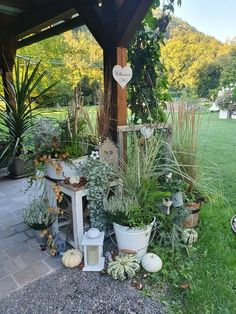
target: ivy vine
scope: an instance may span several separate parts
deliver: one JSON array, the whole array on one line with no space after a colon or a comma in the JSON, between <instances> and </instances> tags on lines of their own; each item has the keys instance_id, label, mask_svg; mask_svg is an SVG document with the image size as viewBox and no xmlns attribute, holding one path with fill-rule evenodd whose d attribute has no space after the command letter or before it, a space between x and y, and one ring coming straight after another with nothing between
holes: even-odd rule
<instances>
[{"instance_id":1,"label":"ivy vine","mask_svg":"<svg viewBox=\"0 0 236 314\"><path fill-rule=\"evenodd\" d=\"M145 123L150 122L160 122L165 120L164 109L166 105L166 101L171 99L168 90L168 79L166 70L161 61L161 45L164 44L164 35L170 20L170 16L174 11L175 0L167 0L167 4L164 5L162 13L158 15L157 9L160 5L160 1L156 0L153 4L143 21L140 29L136 34L128 51L128 59L131 64L133 71L133 77L128 90L129 108L131 109L133 121L135 123L141 121ZM177 0L177 4L181 6L181 1Z\"/></svg>"},{"instance_id":2,"label":"ivy vine","mask_svg":"<svg viewBox=\"0 0 236 314\"><path fill-rule=\"evenodd\" d=\"M89 158L82 168L82 173L86 180L86 186L88 190L87 199L89 204L88 207L90 211L90 217L91 227L98 228L101 232L105 227L105 217L103 201L107 195L109 190L110 183L112 179L112 173L113 173L111 165L103 161L97 159Z\"/></svg>"}]
</instances>

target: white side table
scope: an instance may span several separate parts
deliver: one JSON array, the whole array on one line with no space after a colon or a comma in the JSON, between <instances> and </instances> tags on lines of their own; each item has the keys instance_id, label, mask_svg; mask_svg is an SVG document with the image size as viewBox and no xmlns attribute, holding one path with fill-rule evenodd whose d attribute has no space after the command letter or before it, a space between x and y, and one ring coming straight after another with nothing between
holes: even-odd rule
<instances>
[{"instance_id":1,"label":"white side table","mask_svg":"<svg viewBox=\"0 0 236 314\"><path fill-rule=\"evenodd\" d=\"M56 181L46 177L45 180L47 185L48 195L50 206L54 207L58 207L57 201L55 195L52 185L57 184L60 188L61 192L71 197L72 209L72 222L70 220L60 223L56 220L53 224L53 232L57 233L61 227L73 223L73 239L67 239L67 242L72 246L77 249L78 247L82 252L82 240L84 232L84 225L83 202L83 197L87 197L88 190L84 187L79 188L75 188L71 185L60 181ZM110 182L110 187L120 188L119 187L118 183L115 181Z\"/></svg>"},{"instance_id":2,"label":"white side table","mask_svg":"<svg viewBox=\"0 0 236 314\"><path fill-rule=\"evenodd\" d=\"M62 193L71 197L72 209L73 236L73 240L71 239L67 239L67 242L77 249L78 248L82 251L82 245L81 245L84 232L83 203L83 199L87 194L87 190L84 186L78 189L73 187L69 184L62 183L58 181L58 183L46 177L46 181L48 188L48 194L50 205L53 207L58 207L57 202L54 191L52 187L53 184L57 184L59 186ZM53 231L58 232L60 227L64 226L71 223L69 220L65 222L60 223L56 220L53 224Z\"/></svg>"}]
</instances>

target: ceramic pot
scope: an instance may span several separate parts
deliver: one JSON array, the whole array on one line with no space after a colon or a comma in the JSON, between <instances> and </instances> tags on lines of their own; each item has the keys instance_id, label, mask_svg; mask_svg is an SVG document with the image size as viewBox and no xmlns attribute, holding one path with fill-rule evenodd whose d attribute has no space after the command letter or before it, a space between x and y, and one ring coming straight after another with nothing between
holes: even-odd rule
<instances>
[{"instance_id":1,"label":"ceramic pot","mask_svg":"<svg viewBox=\"0 0 236 314\"><path fill-rule=\"evenodd\" d=\"M171 198L172 203L173 201L173 206L176 207L177 207L183 206L183 196L181 191L174 193Z\"/></svg>"},{"instance_id":2,"label":"ceramic pot","mask_svg":"<svg viewBox=\"0 0 236 314\"><path fill-rule=\"evenodd\" d=\"M56 159L52 159L51 163L46 164L46 176L47 176L52 179L57 180L65 180L65 178L69 178L73 176L77 176L77 177L81 176L81 171L80 167L87 161L88 156L83 156L79 158L71 161L70 163ZM59 166L59 171L55 171L55 167Z\"/></svg>"},{"instance_id":3,"label":"ceramic pot","mask_svg":"<svg viewBox=\"0 0 236 314\"><path fill-rule=\"evenodd\" d=\"M119 251L131 251L136 252L137 256L140 260L146 254L149 243L151 233L155 220L153 220L153 222L142 229L140 228L132 228L114 223L113 224L114 229L118 247Z\"/></svg>"}]
</instances>

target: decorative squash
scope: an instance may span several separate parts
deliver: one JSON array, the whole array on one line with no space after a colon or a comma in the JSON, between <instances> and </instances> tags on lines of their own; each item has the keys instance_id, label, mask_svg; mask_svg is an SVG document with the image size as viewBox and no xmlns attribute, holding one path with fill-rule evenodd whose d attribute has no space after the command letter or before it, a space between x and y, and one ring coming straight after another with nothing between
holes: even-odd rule
<instances>
[{"instance_id":1,"label":"decorative squash","mask_svg":"<svg viewBox=\"0 0 236 314\"><path fill-rule=\"evenodd\" d=\"M71 249L64 253L62 258L62 262L65 267L73 268L77 266L81 263L82 259L82 255L80 251L79 250Z\"/></svg>"},{"instance_id":2,"label":"decorative squash","mask_svg":"<svg viewBox=\"0 0 236 314\"><path fill-rule=\"evenodd\" d=\"M158 272L162 267L162 262L161 258L157 255L153 253L148 253L144 255L142 259L142 267L143 267L145 271L153 273L154 272Z\"/></svg>"},{"instance_id":3,"label":"decorative squash","mask_svg":"<svg viewBox=\"0 0 236 314\"><path fill-rule=\"evenodd\" d=\"M197 231L191 228L186 228L188 229L183 230L182 235L182 240L185 244L190 245L191 245L196 242L198 238L198 234Z\"/></svg>"},{"instance_id":4,"label":"decorative squash","mask_svg":"<svg viewBox=\"0 0 236 314\"><path fill-rule=\"evenodd\" d=\"M130 278L134 277L136 273L140 268L139 261L137 257L134 255L129 254L121 256L116 256L114 261L109 262L107 270L107 273L113 277L115 279L122 280L122 281L126 279L126 278Z\"/></svg>"}]
</instances>

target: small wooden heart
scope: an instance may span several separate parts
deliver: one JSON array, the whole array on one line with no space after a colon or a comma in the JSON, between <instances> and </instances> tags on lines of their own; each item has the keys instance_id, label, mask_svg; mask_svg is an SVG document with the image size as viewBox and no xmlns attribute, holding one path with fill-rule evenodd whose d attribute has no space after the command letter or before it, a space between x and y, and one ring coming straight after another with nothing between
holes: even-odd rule
<instances>
[{"instance_id":1,"label":"small wooden heart","mask_svg":"<svg viewBox=\"0 0 236 314\"><path fill-rule=\"evenodd\" d=\"M115 65L113 68L113 76L114 78L120 86L124 89L127 84L131 79L132 77L132 70L130 66L127 66L123 67L119 65Z\"/></svg>"}]
</instances>

